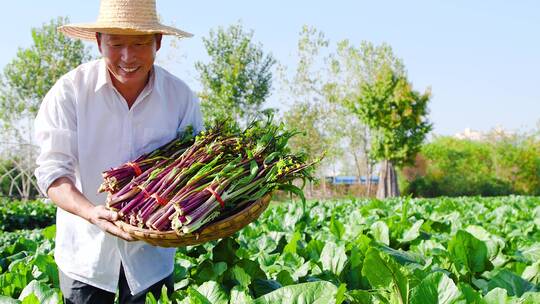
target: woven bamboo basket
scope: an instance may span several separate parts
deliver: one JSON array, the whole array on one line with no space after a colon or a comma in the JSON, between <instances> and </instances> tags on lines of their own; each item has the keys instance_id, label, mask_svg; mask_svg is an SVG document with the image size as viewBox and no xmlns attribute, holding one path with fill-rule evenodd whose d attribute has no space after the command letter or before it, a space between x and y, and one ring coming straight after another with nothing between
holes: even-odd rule
<instances>
[{"instance_id":1,"label":"woven bamboo basket","mask_svg":"<svg viewBox=\"0 0 540 304\"><path fill-rule=\"evenodd\" d=\"M243 228L258 218L263 211L267 208L272 194L267 194L266 196L252 203L244 209L237 213L209 225L205 227L199 232L182 235L178 235L175 231L158 231L136 227L121 221L116 221L115 224L135 238L146 242L154 246L167 247L180 247L200 244L230 236Z\"/></svg>"}]
</instances>

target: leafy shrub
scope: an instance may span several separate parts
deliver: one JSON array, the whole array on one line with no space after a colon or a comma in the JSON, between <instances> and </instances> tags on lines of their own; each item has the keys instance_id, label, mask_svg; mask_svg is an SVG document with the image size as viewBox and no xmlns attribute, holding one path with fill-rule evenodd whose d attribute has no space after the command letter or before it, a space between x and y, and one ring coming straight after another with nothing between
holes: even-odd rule
<instances>
[{"instance_id":1,"label":"leafy shrub","mask_svg":"<svg viewBox=\"0 0 540 304\"><path fill-rule=\"evenodd\" d=\"M496 196L514 194L536 195L540 193L540 142L532 137L525 137L513 136L480 141L467 140L448 137L440 137L425 146L417 157L415 167L406 168L401 172L403 193L421 197L452 196L472 196L476 195L489 196Z\"/></svg>"},{"instance_id":2,"label":"leafy shrub","mask_svg":"<svg viewBox=\"0 0 540 304\"><path fill-rule=\"evenodd\" d=\"M12 231L20 229L28 229L43 228L51 225L55 223L56 206L51 203L45 203L41 200L29 201L15 201L4 199L6 200L0 201L0 230L5 231Z\"/></svg>"}]
</instances>

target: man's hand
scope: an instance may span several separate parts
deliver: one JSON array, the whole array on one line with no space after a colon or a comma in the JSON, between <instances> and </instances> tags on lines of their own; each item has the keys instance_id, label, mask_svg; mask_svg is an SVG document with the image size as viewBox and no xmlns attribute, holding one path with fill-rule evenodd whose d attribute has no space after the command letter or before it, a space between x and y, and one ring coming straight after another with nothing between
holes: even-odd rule
<instances>
[{"instance_id":1,"label":"man's hand","mask_svg":"<svg viewBox=\"0 0 540 304\"><path fill-rule=\"evenodd\" d=\"M113 221L117 220L118 216L116 212L108 210L102 205L96 206L92 203L77 189L69 178L65 177L60 177L52 183L48 190L48 195L55 204L66 211L83 218L89 222L97 226L104 231L127 241L132 241L136 240L127 233L118 227L114 225Z\"/></svg>"},{"instance_id":2,"label":"man's hand","mask_svg":"<svg viewBox=\"0 0 540 304\"><path fill-rule=\"evenodd\" d=\"M115 224L112 222L118 220L118 213L107 209L103 205L99 205L94 207L89 210L87 217L89 222L97 226L104 231L108 233L123 239L127 241L135 241L136 239L132 237L132 236L115 225Z\"/></svg>"}]
</instances>

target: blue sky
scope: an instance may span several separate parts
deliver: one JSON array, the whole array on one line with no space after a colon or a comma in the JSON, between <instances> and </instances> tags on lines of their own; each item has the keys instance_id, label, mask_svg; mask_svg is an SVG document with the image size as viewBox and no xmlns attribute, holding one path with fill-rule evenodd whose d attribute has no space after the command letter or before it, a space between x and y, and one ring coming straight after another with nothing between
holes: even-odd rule
<instances>
[{"instance_id":1,"label":"blue sky","mask_svg":"<svg viewBox=\"0 0 540 304\"><path fill-rule=\"evenodd\" d=\"M163 21L195 34L194 38L180 42L180 50L166 47L160 51L159 60L178 76L184 79L195 89L200 88L193 62L206 59L201 38L218 26L227 26L240 20L245 28L255 30L254 39L283 64L293 67L298 34L303 24L314 26L325 33L332 43L345 39L357 46L363 39L377 44L385 42L392 46L395 54L403 60L415 89L422 91L431 85L433 96L430 106L430 116L436 134L452 135L467 128L483 131L499 126L509 130L530 131L540 120L540 17L540 1L435 1L280 1L193 1L157 0L158 11ZM31 44L30 29L39 26L57 16L69 16L72 22L91 22L96 19L99 7L98 0L53 0L49 1L20 0L4 2L0 18L3 41L0 51L0 68L14 58L18 47L27 47ZM271 98L271 106L282 107L275 97Z\"/></svg>"}]
</instances>

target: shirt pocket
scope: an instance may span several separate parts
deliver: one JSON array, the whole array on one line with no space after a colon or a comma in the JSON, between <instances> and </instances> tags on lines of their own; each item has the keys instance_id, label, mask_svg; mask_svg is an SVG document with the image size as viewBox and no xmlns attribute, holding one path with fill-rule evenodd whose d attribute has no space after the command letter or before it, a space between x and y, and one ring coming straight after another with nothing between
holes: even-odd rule
<instances>
[{"instance_id":1,"label":"shirt pocket","mask_svg":"<svg viewBox=\"0 0 540 304\"><path fill-rule=\"evenodd\" d=\"M174 138L176 130L169 130L162 128L144 128L142 134L141 140L139 146L137 150L138 155L141 155L145 153L148 153L165 144Z\"/></svg>"}]
</instances>

